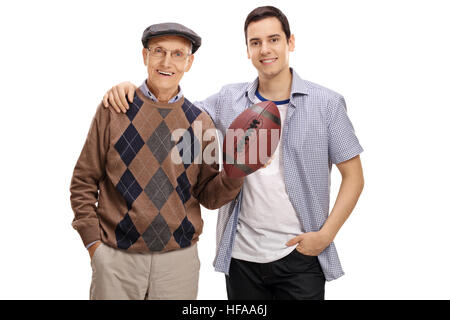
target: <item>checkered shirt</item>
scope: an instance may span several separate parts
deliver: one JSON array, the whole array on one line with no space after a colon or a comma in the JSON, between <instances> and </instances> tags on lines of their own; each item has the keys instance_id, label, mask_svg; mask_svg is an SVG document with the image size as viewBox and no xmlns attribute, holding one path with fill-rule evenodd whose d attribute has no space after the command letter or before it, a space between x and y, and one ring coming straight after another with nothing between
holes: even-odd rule
<instances>
[{"instance_id":1,"label":"checkered shirt","mask_svg":"<svg viewBox=\"0 0 450 320\"><path fill-rule=\"evenodd\" d=\"M331 90L300 78L296 72L291 69L293 77L289 105L283 131L283 164L286 189L293 206L306 232L319 231L329 214L331 175L332 163L337 164L355 157L363 151L348 115L344 98L339 94ZM250 83L241 83L226 85L216 94L203 101L194 103L209 114L223 137L228 127L239 114L257 101L255 94L258 87L258 79ZM228 274L240 211L243 189L234 200L220 208L217 223L216 256L214 260L214 270ZM337 279L344 273L333 241L318 257L321 266L327 281Z\"/></svg>"}]
</instances>

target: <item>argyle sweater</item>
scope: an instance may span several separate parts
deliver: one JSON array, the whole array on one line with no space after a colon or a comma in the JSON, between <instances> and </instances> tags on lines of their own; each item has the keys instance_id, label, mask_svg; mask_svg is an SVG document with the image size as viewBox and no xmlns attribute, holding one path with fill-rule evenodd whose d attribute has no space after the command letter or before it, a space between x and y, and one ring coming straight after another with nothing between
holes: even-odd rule
<instances>
[{"instance_id":1,"label":"argyle sweater","mask_svg":"<svg viewBox=\"0 0 450 320\"><path fill-rule=\"evenodd\" d=\"M170 104L151 101L137 89L133 102L126 114L112 112L100 105L97 109L85 143L75 167L70 187L71 195L71 204L75 215L72 225L79 233L85 246L93 241L100 240L107 245L132 252L162 252L187 247L196 242L202 231L203 224L199 203L210 209L215 209L234 199L242 186L243 179L228 178L223 171L219 172L217 162L212 165L195 161L206 149L211 150L218 141L214 138L208 141L202 139L204 132L214 126L209 116L184 98ZM172 133L177 129L182 129L178 139L172 139ZM201 130L197 129L201 123Z\"/></svg>"}]
</instances>

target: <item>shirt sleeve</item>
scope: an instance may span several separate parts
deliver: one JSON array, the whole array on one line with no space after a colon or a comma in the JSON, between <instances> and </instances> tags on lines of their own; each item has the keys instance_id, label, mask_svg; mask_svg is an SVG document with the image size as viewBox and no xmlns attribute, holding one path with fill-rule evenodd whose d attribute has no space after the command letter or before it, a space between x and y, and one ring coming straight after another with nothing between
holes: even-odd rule
<instances>
[{"instance_id":1,"label":"shirt sleeve","mask_svg":"<svg viewBox=\"0 0 450 320\"><path fill-rule=\"evenodd\" d=\"M217 123L219 119L218 118L217 110L218 110L220 102L220 92L213 95L202 101L200 101L194 102L194 105L200 108L208 114L214 123Z\"/></svg>"},{"instance_id":2,"label":"shirt sleeve","mask_svg":"<svg viewBox=\"0 0 450 320\"><path fill-rule=\"evenodd\" d=\"M329 116L328 123L328 139L329 153L332 163L337 164L352 158L364 151L360 144L358 139L355 134L354 128L348 116L345 100L342 96L336 96L329 100L328 105L328 112Z\"/></svg>"},{"instance_id":3,"label":"shirt sleeve","mask_svg":"<svg viewBox=\"0 0 450 320\"><path fill-rule=\"evenodd\" d=\"M79 233L85 246L97 240L100 240L100 232L99 221L97 215L97 207L99 184L100 180L104 178L105 173L106 155L109 143L109 123L110 111L104 108L101 104L98 108L90 127L88 135L80 155L74 169L70 187L71 197L70 195L71 205L75 215L73 220L72 225Z\"/></svg>"},{"instance_id":4,"label":"shirt sleeve","mask_svg":"<svg viewBox=\"0 0 450 320\"><path fill-rule=\"evenodd\" d=\"M205 142L202 149L204 155L197 179L197 182L193 189L193 196L205 207L209 209L216 209L226 204L236 198L244 182L244 178L231 178L227 176L224 170L219 171L219 161L216 155L215 150L219 150L218 146L219 140L217 134L215 133L211 141ZM206 129L211 130L210 133L217 132L211 121L208 122ZM207 161L205 160L210 153L213 156L214 161ZM209 150L213 150L214 152L205 151L206 147Z\"/></svg>"}]
</instances>

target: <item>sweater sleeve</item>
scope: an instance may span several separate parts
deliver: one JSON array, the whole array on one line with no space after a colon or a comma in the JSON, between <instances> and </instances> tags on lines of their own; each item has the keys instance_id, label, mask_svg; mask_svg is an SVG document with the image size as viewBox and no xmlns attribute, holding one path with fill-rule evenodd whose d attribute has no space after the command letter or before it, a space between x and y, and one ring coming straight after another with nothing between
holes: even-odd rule
<instances>
[{"instance_id":1,"label":"sweater sleeve","mask_svg":"<svg viewBox=\"0 0 450 320\"><path fill-rule=\"evenodd\" d=\"M70 196L71 204L75 216L73 220L72 225L79 233L85 246L97 240L100 240L100 232L99 221L97 217L97 208L96 204L98 200L99 182L104 178L105 174L106 154L108 150L109 142L109 133L110 111L99 105L91 125L83 148L74 169L70 187L71 197Z\"/></svg>"},{"instance_id":2,"label":"sweater sleeve","mask_svg":"<svg viewBox=\"0 0 450 320\"><path fill-rule=\"evenodd\" d=\"M209 209L216 209L226 204L234 199L239 193L244 181L244 178L231 178L227 176L224 170L219 171L218 153L214 152L219 150L218 146L219 140L216 133L216 130L210 119L208 119L206 128L212 137L211 141L204 142L203 151L203 157L201 167L197 178L197 182L193 190L194 197L205 207ZM213 161L208 161L208 154L214 159Z\"/></svg>"}]
</instances>

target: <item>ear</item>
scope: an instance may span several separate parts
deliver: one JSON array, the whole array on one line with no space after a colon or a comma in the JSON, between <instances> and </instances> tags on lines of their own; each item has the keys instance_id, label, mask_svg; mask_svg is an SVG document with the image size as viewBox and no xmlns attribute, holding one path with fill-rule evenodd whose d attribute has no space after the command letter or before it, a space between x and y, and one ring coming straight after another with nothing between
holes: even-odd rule
<instances>
[{"instance_id":1,"label":"ear","mask_svg":"<svg viewBox=\"0 0 450 320\"><path fill-rule=\"evenodd\" d=\"M148 51L145 47L144 49L143 47L142 52L144 65L148 66L147 65L147 58L148 54L147 56Z\"/></svg>"},{"instance_id":2,"label":"ear","mask_svg":"<svg viewBox=\"0 0 450 320\"><path fill-rule=\"evenodd\" d=\"M293 52L295 48L295 37L292 33L291 35L288 42L289 50L291 52Z\"/></svg>"},{"instance_id":3,"label":"ear","mask_svg":"<svg viewBox=\"0 0 450 320\"><path fill-rule=\"evenodd\" d=\"M188 72L190 69L193 63L194 59L194 54L190 54L192 55L189 55L186 65L185 70L185 72Z\"/></svg>"},{"instance_id":4,"label":"ear","mask_svg":"<svg viewBox=\"0 0 450 320\"><path fill-rule=\"evenodd\" d=\"M250 59L250 55L248 45L247 46L247 55L248 59Z\"/></svg>"}]
</instances>

